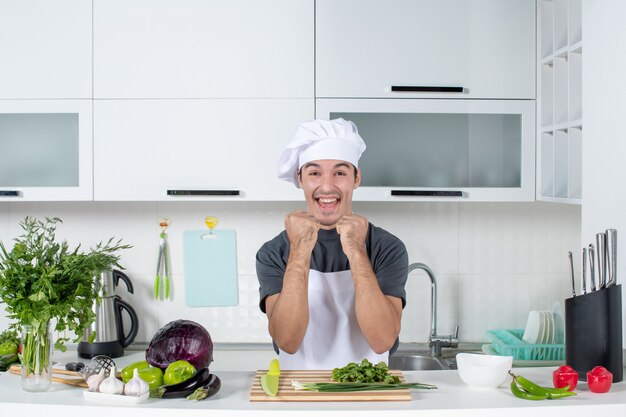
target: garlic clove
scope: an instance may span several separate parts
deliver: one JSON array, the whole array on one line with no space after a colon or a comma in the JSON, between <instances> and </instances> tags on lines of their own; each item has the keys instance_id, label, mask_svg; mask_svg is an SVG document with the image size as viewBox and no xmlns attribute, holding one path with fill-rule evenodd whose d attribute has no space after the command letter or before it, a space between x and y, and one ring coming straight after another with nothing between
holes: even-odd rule
<instances>
[{"instance_id":1,"label":"garlic clove","mask_svg":"<svg viewBox=\"0 0 626 417\"><path fill-rule=\"evenodd\" d=\"M89 376L87 380L88 390L92 392L97 392L99 391L99 387L101 383L105 378L105 370L103 367L98 374L96 374Z\"/></svg>"},{"instance_id":2,"label":"garlic clove","mask_svg":"<svg viewBox=\"0 0 626 417\"><path fill-rule=\"evenodd\" d=\"M138 373L138 369L134 369L133 374L133 378L127 382L124 388L124 395L131 396L140 396L149 392L149 387L148 383L139 377Z\"/></svg>"},{"instance_id":3,"label":"garlic clove","mask_svg":"<svg viewBox=\"0 0 626 417\"><path fill-rule=\"evenodd\" d=\"M123 393L124 387L124 383L116 378L116 368L114 365L111 369L109 377L106 378L100 383L99 390L102 393L119 395Z\"/></svg>"}]
</instances>

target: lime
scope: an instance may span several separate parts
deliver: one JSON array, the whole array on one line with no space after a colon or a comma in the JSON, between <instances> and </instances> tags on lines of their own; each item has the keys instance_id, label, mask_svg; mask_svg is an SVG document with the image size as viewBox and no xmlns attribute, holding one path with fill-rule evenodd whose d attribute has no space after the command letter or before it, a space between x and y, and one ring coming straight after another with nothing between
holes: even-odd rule
<instances>
[{"instance_id":1,"label":"lime","mask_svg":"<svg viewBox=\"0 0 626 417\"><path fill-rule=\"evenodd\" d=\"M269 396L276 396L278 392L279 386L279 375L273 375L268 373L261 376L261 386L264 392Z\"/></svg>"},{"instance_id":2,"label":"lime","mask_svg":"<svg viewBox=\"0 0 626 417\"><path fill-rule=\"evenodd\" d=\"M171 385L179 383L188 379L196 373L195 367L188 362L183 360L179 360L169 364L164 373L163 378L163 382L167 385Z\"/></svg>"},{"instance_id":3,"label":"lime","mask_svg":"<svg viewBox=\"0 0 626 417\"><path fill-rule=\"evenodd\" d=\"M280 374L280 364L278 359L274 359L270 362L269 367L268 374L271 375L279 376Z\"/></svg>"}]
</instances>

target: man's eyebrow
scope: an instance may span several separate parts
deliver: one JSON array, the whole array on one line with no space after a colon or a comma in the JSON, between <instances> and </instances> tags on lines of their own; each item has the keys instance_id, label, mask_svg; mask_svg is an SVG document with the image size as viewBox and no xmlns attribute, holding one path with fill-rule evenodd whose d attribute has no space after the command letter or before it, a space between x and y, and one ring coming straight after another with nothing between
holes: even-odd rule
<instances>
[{"instance_id":1,"label":"man's eyebrow","mask_svg":"<svg viewBox=\"0 0 626 417\"><path fill-rule=\"evenodd\" d=\"M318 164L313 162L309 162L305 164L304 164L301 169L309 168L310 167L315 167L319 168L321 166Z\"/></svg>"},{"instance_id":2,"label":"man's eyebrow","mask_svg":"<svg viewBox=\"0 0 626 417\"><path fill-rule=\"evenodd\" d=\"M340 162L335 165L335 168L345 167L347 168L351 168L351 165L349 163L345 162Z\"/></svg>"}]
</instances>

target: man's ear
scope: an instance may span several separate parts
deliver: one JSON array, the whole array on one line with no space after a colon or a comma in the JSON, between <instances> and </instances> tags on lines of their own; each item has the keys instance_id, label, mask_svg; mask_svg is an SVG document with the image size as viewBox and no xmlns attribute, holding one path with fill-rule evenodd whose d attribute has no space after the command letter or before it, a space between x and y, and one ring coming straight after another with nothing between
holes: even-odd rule
<instances>
[{"instance_id":1,"label":"man's ear","mask_svg":"<svg viewBox=\"0 0 626 417\"><path fill-rule=\"evenodd\" d=\"M361 182L361 170L357 168L356 170L356 174L355 183L353 189L355 189L359 187Z\"/></svg>"},{"instance_id":2,"label":"man's ear","mask_svg":"<svg viewBox=\"0 0 626 417\"><path fill-rule=\"evenodd\" d=\"M299 169L297 173L297 179L299 187L300 188L302 188L302 169Z\"/></svg>"}]
</instances>

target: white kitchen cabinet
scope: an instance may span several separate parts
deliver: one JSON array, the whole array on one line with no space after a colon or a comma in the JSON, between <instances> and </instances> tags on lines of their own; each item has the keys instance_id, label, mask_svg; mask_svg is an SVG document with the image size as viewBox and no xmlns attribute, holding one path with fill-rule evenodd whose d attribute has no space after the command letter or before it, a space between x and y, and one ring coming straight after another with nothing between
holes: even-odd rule
<instances>
[{"instance_id":1,"label":"white kitchen cabinet","mask_svg":"<svg viewBox=\"0 0 626 417\"><path fill-rule=\"evenodd\" d=\"M431 98L435 97L466 98L535 99L535 35L536 4L534 0L371 0L316 0L316 97L373 98ZM441 87L460 89L460 92L435 91ZM393 86L409 91L393 91Z\"/></svg>"},{"instance_id":2,"label":"white kitchen cabinet","mask_svg":"<svg viewBox=\"0 0 626 417\"><path fill-rule=\"evenodd\" d=\"M317 117L334 119L340 117L354 122L367 147L358 165L363 171L361 185L354 193L354 200L362 201L535 201L535 100L491 100L377 99L318 99L316 105Z\"/></svg>"},{"instance_id":3,"label":"white kitchen cabinet","mask_svg":"<svg viewBox=\"0 0 626 417\"><path fill-rule=\"evenodd\" d=\"M92 200L92 100L0 100L0 201L45 201Z\"/></svg>"},{"instance_id":4,"label":"white kitchen cabinet","mask_svg":"<svg viewBox=\"0 0 626 417\"><path fill-rule=\"evenodd\" d=\"M0 99L34 99L67 98L78 99L91 98L92 92L92 0L0 0Z\"/></svg>"},{"instance_id":5,"label":"white kitchen cabinet","mask_svg":"<svg viewBox=\"0 0 626 417\"><path fill-rule=\"evenodd\" d=\"M582 152L583 140L582 87L582 0L540 0L538 4L538 69L537 73L538 85L538 145L537 200L581 205L582 199Z\"/></svg>"},{"instance_id":6,"label":"white kitchen cabinet","mask_svg":"<svg viewBox=\"0 0 626 417\"><path fill-rule=\"evenodd\" d=\"M314 0L94 0L94 98L312 98L314 85Z\"/></svg>"},{"instance_id":7,"label":"white kitchen cabinet","mask_svg":"<svg viewBox=\"0 0 626 417\"><path fill-rule=\"evenodd\" d=\"M307 99L225 99L197 100L95 100L94 109L94 200L159 201L184 201L301 200L301 193L292 184L276 179L278 158L300 122L314 118L313 100Z\"/></svg>"}]
</instances>

